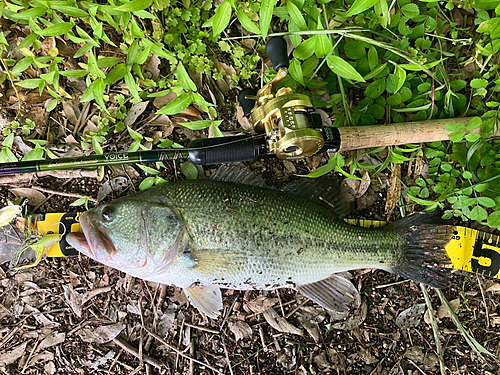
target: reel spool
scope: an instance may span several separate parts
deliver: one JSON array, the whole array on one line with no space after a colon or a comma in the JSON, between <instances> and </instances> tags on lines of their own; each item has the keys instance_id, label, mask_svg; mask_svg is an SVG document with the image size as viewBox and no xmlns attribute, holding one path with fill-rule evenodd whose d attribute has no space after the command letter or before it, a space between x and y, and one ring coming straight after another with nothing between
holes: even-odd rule
<instances>
[{"instance_id":1,"label":"reel spool","mask_svg":"<svg viewBox=\"0 0 500 375\"><path fill-rule=\"evenodd\" d=\"M289 87L283 87L277 90L279 84L288 74L289 60L286 51L286 41L280 37L272 37L266 45L266 51L277 73L274 78L257 92L252 89L243 89L239 96L239 100L244 110L246 116L250 118L257 133L266 134L266 141L269 152L275 154L279 159L288 160L302 159L313 155L323 148L325 143L322 131L322 123L321 116L316 111L310 98L306 95L296 93Z\"/></svg>"}]
</instances>

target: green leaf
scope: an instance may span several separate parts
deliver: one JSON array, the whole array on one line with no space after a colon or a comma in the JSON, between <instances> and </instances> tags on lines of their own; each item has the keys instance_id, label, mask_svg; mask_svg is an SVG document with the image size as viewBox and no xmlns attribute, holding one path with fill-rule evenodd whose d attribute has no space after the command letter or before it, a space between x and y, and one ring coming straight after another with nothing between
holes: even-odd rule
<instances>
[{"instance_id":1,"label":"green leaf","mask_svg":"<svg viewBox=\"0 0 500 375\"><path fill-rule=\"evenodd\" d=\"M196 167L193 163L189 162L185 162L180 164L181 169L187 179L192 180L196 180L198 176L198 171Z\"/></svg>"},{"instance_id":2,"label":"green leaf","mask_svg":"<svg viewBox=\"0 0 500 375\"><path fill-rule=\"evenodd\" d=\"M22 158L22 161L26 161L41 160L43 157L44 151L43 149L39 147L36 147L33 149L27 154Z\"/></svg>"},{"instance_id":3,"label":"green leaf","mask_svg":"<svg viewBox=\"0 0 500 375\"><path fill-rule=\"evenodd\" d=\"M141 100L139 96L138 91L137 84L130 71L126 70L124 78L126 83L127 87L134 98L137 102L140 102Z\"/></svg>"},{"instance_id":4,"label":"green leaf","mask_svg":"<svg viewBox=\"0 0 500 375\"><path fill-rule=\"evenodd\" d=\"M132 138L133 139L137 141L141 141L144 137L139 133L128 126L127 125L127 129L129 133L129 134Z\"/></svg>"},{"instance_id":5,"label":"green leaf","mask_svg":"<svg viewBox=\"0 0 500 375\"><path fill-rule=\"evenodd\" d=\"M453 142L461 142L463 139L466 133L465 129L464 131L459 131L453 132L449 134L449 139Z\"/></svg>"},{"instance_id":6,"label":"green leaf","mask_svg":"<svg viewBox=\"0 0 500 375\"><path fill-rule=\"evenodd\" d=\"M70 206L74 206L87 205L89 200L89 197L82 197L84 198L80 198L70 204Z\"/></svg>"},{"instance_id":7,"label":"green leaf","mask_svg":"<svg viewBox=\"0 0 500 375\"><path fill-rule=\"evenodd\" d=\"M294 57L300 60L305 60L312 56L314 54L315 48L315 41L314 37L312 38L307 39L301 43L294 49L293 54Z\"/></svg>"},{"instance_id":8,"label":"green leaf","mask_svg":"<svg viewBox=\"0 0 500 375\"><path fill-rule=\"evenodd\" d=\"M99 57L101 58L97 59L97 66L102 69L105 68L109 68L114 66L122 61L122 59L117 57Z\"/></svg>"},{"instance_id":9,"label":"green leaf","mask_svg":"<svg viewBox=\"0 0 500 375\"><path fill-rule=\"evenodd\" d=\"M260 30L258 26L249 18L247 14L242 11L242 10L238 9L237 12L237 17L243 27L250 32L254 34L260 34Z\"/></svg>"},{"instance_id":10,"label":"green leaf","mask_svg":"<svg viewBox=\"0 0 500 375\"><path fill-rule=\"evenodd\" d=\"M36 33L33 32L27 36L19 45L17 48L17 49L21 50L20 49L31 46L34 43L38 36Z\"/></svg>"},{"instance_id":11,"label":"green leaf","mask_svg":"<svg viewBox=\"0 0 500 375\"><path fill-rule=\"evenodd\" d=\"M83 77L89 73L85 70L69 70L67 71L60 71L59 74L66 77L75 78L79 78Z\"/></svg>"},{"instance_id":12,"label":"green leaf","mask_svg":"<svg viewBox=\"0 0 500 375\"><path fill-rule=\"evenodd\" d=\"M112 84L124 78L127 72L127 69L125 64L119 64L106 76L105 80L105 84L108 85Z\"/></svg>"},{"instance_id":13,"label":"green leaf","mask_svg":"<svg viewBox=\"0 0 500 375\"><path fill-rule=\"evenodd\" d=\"M20 82L16 82L16 86L17 85L21 87L31 89L38 88L41 82L43 82L43 80L38 78L34 79L28 79Z\"/></svg>"},{"instance_id":14,"label":"green leaf","mask_svg":"<svg viewBox=\"0 0 500 375\"><path fill-rule=\"evenodd\" d=\"M318 58L322 58L326 57L333 47L328 35L321 33L317 33L319 34L314 35L313 39L315 39L315 53Z\"/></svg>"},{"instance_id":15,"label":"green leaf","mask_svg":"<svg viewBox=\"0 0 500 375\"><path fill-rule=\"evenodd\" d=\"M361 82L366 82L363 78L350 64L338 56L330 55L327 60L328 65L333 72L343 78Z\"/></svg>"},{"instance_id":16,"label":"green leaf","mask_svg":"<svg viewBox=\"0 0 500 375\"><path fill-rule=\"evenodd\" d=\"M356 0L348 11L345 16L348 17L354 16L367 10L376 4L379 0Z\"/></svg>"},{"instance_id":17,"label":"green leaf","mask_svg":"<svg viewBox=\"0 0 500 375\"><path fill-rule=\"evenodd\" d=\"M460 131L465 129L465 125L461 123L450 123L452 124L447 124L445 125L445 129L451 132L453 132Z\"/></svg>"},{"instance_id":18,"label":"green leaf","mask_svg":"<svg viewBox=\"0 0 500 375\"><path fill-rule=\"evenodd\" d=\"M158 170L144 165L138 164L137 164L139 168L140 168L145 172L149 174L156 175L160 173Z\"/></svg>"},{"instance_id":19,"label":"green leaf","mask_svg":"<svg viewBox=\"0 0 500 375\"><path fill-rule=\"evenodd\" d=\"M58 24L50 26L42 30L37 32L38 35L43 36L55 36L64 35L66 34L70 31L73 26L71 23L63 22Z\"/></svg>"},{"instance_id":20,"label":"green leaf","mask_svg":"<svg viewBox=\"0 0 500 375\"><path fill-rule=\"evenodd\" d=\"M395 92L398 92L405 82L406 80L406 71L399 66L397 65L395 69L394 77L395 83Z\"/></svg>"},{"instance_id":21,"label":"green leaf","mask_svg":"<svg viewBox=\"0 0 500 375\"><path fill-rule=\"evenodd\" d=\"M480 127L482 124L482 120L481 118L477 116L470 120L466 127L466 130L470 131Z\"/></svg>"},{"instance_id":22,"label":"green leaf","mask_svg":"<svg viewBox=\"0 0 500 375\"><path fill-rule=\"evenodd\" d=\"M368 51L368 61L370 70L372 70L372 71L378 66L379 60L377 51L375 47L371 46L370 47Z\"/></svg>"},{"instance_id":23,"label":"green leaf","mask_svg":"<svg viewBox=\"0 0 500 375\"><path fill-rule=\"evenodd\" d=\"M88 61L88 68L90 73L96 77L102 78L106 78L106 76L103 71L99 69L96 58L92 50L90 52L89 50Z\"/></svg>"},{"instance_id":24,"label":"green leaf","mask_svg":"<svg viewBox=\"0 0 500 375\"><path fill-rule=\"evenodd\" d=\"M493 228L498 227L500 227L500 211L496 211L489 215L487 221L488 225Z\"/></svg>"},{"instance_id":25,"label":"green leaf","mask_svg":"<svg viewBox=\"0 0 500 375\"><path fill-rule=\"evenodd\" d=\"M15 66L10 70L11 74L15 76L19 75L28 68L31 64L33 60L33 58L29 57L25 57L17 62Z\"/></svg>"},{"instance_id":26,"label":"green leaf","mask_svg":"<svg viewBox=\"0 0 500 375\"><path fill-rule=\"evenodd\" d=\"M104 111L108 113L108 111L105 105L104 100L104 94L105 84L103 79L99 78L93 82L92 90L94 98Z\"/></svg>"},{"instance_id":27,"label":"green leaf","mask_svg":"<svg viewBox=\"0 0 500 375\"><path fill-rule=\"evenodd\" d=\"M126 12L133 12L143 10L150 7L153 1L154 0L134 0L120 6L114 9L117 11Z\"/></svg>"},{"instance_id":28,"label":"green leaf","mask_svg":"<svg viewBox=\"0 0 500 375\"><path fill-rule=\"evenodd\" d=\"M291 1L287 1L286 6L288 12L293 22L298 26L300 30L308 30L308 28L305 20L299 8Z\"/></svg>"},{"instance_id":29,"label":"green leaf","mask_svg":"<svg viewBox=\"0 0 500 375\"><path fill-rule=\"evenodd\" d=\"M260 28L263 39L267 38L268 33L273 13L277 0L262 0L260 12Z\"/></svg>"},{"instance_id":30,"label":"green leaf","mask_svg":"<svg viewBox=\"0 0 500 375\"><path fill-rule=\"evenodd\" d=\"M304 85L304 78L301 64L300 63L297 59L292 59L289 66L289 72L293 79L303 85Z\"/></svg>"},{"instance_id":31,"label":"green leaf","mask_svg":"<svg viewBox=\"0 0 500 375\"><path fill-rule=\"evenodd\" d=\"M12 152L8 147L3 147L0 153L0 162L4 163L5 162L18 162L17 158L15 156Z\"/></svg>"},{"instance_id":32,"label":"green leaf","mask_svg":"<svg viewBox=\"0 0 500 375\"><path fill-rule=\"evenodd\" d=\"M166 95L172 90L168 89L165 89L167 90L158 91L160 92L152 93L148 94L148 98L158 97L162 97Z\"/></svg>"},{"instance_id":33,"label":"green leaf","mask_svg":"<svg viewBox=\"0 0 500 375\"><path fill-rule=\"evenodd\" d=\"M175 73L177 78L178 82L184 90L189 91L197 91L197 89L196 85L192 80L186 70L183 64L181 63L180 62Z\"/></svg>"},{"instance_id":34,"label":"green leaf","mask_svg":"<svg viewBox=\"0 0 500 375\"><path fill-rule=\"evenodd\" d=\"M460 90L466 87L466 81L462 80L454 80L456 81L451 81L450 84L451 88L455 90Z\"/></svg>"},{"instance_id":35,"label":"green leaf","mask_svg":"<svg viewBox=\"0 0 500 375\"><path fill-rule=\"evenodd\" d=\"M386 86L385 79L380 79L373 82L369 85L367 87L365 91L365 96L372 99L375 99L381 96L385 90Z\"/></svg>"},{"instance_id":36,"label":"green leaf","mask_svg":"<svg viewBox=\"0 0 500 375\"><path fill-rule=\"evenodd\" d=\"M172 115L182 112L184 110L191 104L192 100L192 95L189 93L184 93L173 100L165 106L158 111L157 114L161 114Z\"/></svg>"},{"instance_id":37,"label":"green leaf","mask_svg":"<svg viewBox=\"0 0 500 375\"><path fill-rule=\"evenodd\" d=\"M349 41L345 43L344 47L344 51L347 57L354 60L359 60L365 57L366 55L366 50L362 42L356 41Z\"/></svg>"},{"instance_id":38,"label":"green leaf","mask_svg":"<svg viewBox=\"0 0 500 375\"><path fill-rule=\"evenodd\" d=\"M482 184L478 184L474 186L473 185L474 190L480 193L482 193L486 191L488 189L489 185L488 183L480 183Z\"/></svg>"},{"instance_id":39,"label":"green leaf","mask_svg":"<svg viewBox=\"0 0 500 375\"><path fill-rule=\"evenodd\" d=\"M365 76L363 78L367 81L377 76L383 72L387 65L387 63L383 63L385 64L380 65L373 70Z\"/></svg>"},{"instance_id":40,"label":"green leaf","mask_svg":"<svg viewBox=\"0 0 500 375\"><path fill-rule=\"evenodd\" d=\"M488 208L492 208L496 206L496 203L494 199L487 197L479 197L478 196L477 201L480 205Z\"/></svg>"},{"instance_id":41,"label":"green leaf","mask_svg":"<svg viewBox=\"0 0 500 375\"><path fill-rule=\"evenodd\" d=\"M97 136L93 136L92 139L92 145L94 150L97 155L101 155L103 154L103 150L100 144Z\"/></svg>"},{"instance_id":42,"label":"green leaf","mask_svg":"<svg viewBox=\"0 0 500 375\"><path fill-rule=\"evenodd\" d=\"M200 121L195 121L186 123L182 123L182 125L192 130L200 130L208 128L212 123L212 121L210 120L198 120Z\"/></svg>"},{"instance_id":43,"label":"green leaf","mask_svg":"<svg viewBox=\"0 0 500 375\"><path fill-rule=\"evenodd\" d=\"M155 177L148 177L144 179L139 186L139 190L146 190L150 188L154 185L155 179Z\"/></svg>"},{"instance_id":44,"label":"green leaf","mask_svg":"<svg viewBox=\"0 0 500 375\"><path fill-rule=\"evenodd\" d=\"M55 99L51 100L51 101L47 107L47 111L50 112L55 109L58 103L58 100L56 99Z\"/></svg>"},{"instance_id":45,"label":"green leaf","mask_svg":"<svg viewBox=\"0 0 500 375\"><path fill-rule=\"evenodd\" d=\"M488 83L489 82L485 79L473 79L470 84L471 88L480 89L478 88L483 88L487 87Z\"/></svg>"},{"instance_id":46,"label":"green leaf","mask_svg":"<svg viewBox=\"0 0 500 375\"><path fill-rule=\"evenodd\" d=\"M470 133L465 136L465 138L467 141L472 143L475 142L480 139L480 134L474 133Z\"/></svg>"},{"instance_id":47,"label":"green leaf","mask_svg":"<svg viewBox=\"0 0 500 375\"><path fill-rule=\"evenodd\" d=\"M14 138L15 134L16 133L12 132L3 140L2 145L6 147L11 148L13 145Z\"/></svg>"},{"instance_id":48,"label":"green leaf","mask_svg":"<svg viewBox=\"0 0 500 375\"><path fill-rule=\"evenodd\" d=\"M49 2L51 9L54 9L59 11L64 14L69 16L78 18L87 17L89 16L89 14L83 10L78 8L76 4L75 6L62 5L59 3L63 3L62 1L58 2L54 1L50 1L52 2Z\"/></svg>"},{"instance_id":49,"label":"green leaf","mask_svg":"<svg viewBox=\"0 0 500 375\"><path fill-rule=\"evenodd\" d=\"M479 221L486 220L488 216L488 215L487 211L482 207L478 206L475 206L470 212L468 216L471 220Z\"/></svg>"},{"instance_id":50,"label":"green leaf","mask_svg":"<svg viewBox=\"0 0 500 375\"><path fill-rule=\"evenodd\" d=\"M410 4L412 3L408 4L407 4L402 7L401 10L404 15L405 16L411 19L412 18L418 16L420 13L418 6L415 4Z\"/></svg>"},{"instance_id":51,"label":"green leaf","mask_svg":"<svg viewBox=\"0 0 500 375\"><path fill-rule=\"evenodd\" d=\"M219 35L229 25L230 17L231 19L232 9L231 4L227 1L225 1L217 7L214 18L213 23L213 35Z\"/></svg>"}]
</instances>

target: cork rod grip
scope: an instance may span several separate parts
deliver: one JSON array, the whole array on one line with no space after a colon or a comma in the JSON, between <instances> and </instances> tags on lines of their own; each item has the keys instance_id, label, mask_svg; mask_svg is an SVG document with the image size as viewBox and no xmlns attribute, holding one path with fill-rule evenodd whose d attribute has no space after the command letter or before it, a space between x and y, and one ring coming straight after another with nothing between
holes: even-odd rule
<instances>
[{"instance_id":1,"label":"cork rod grip","mask_svg":"<svg viewBox=\"0 0 500 375\"><path fill-rule=\"evenodd\" d=\"M445 125L450 124L461 123L467 125L473 117L466 118L444 119L384 125L344 127L338 128L340 135L341 143L339 151L344 151L385 146L449 140L449 135L451 132L445 129ZM466 133L480 133L480 127ZM500 130L497 125L497 132L491 136L500 136Z\"/></svg>"}]
</instances>

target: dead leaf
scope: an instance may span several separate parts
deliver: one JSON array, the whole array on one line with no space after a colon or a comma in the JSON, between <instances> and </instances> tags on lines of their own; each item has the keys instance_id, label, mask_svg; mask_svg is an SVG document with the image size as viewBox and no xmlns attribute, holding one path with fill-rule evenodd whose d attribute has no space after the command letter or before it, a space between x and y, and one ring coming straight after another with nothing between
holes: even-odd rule
<instances>
[{"instance_id":1,"label":"dead leaf","mask_svg":"<svg viewBox=\"0 0 500 375\"><path fill-rule=\"evenodd\" d=\"M439 307L437 314L437 318L441 320L442 319L447 317L451 317L450 313L447 307L444 304ZM449 302L450 305L452 309L455 314L457 312L460 306L460 297Z\"/></svg>"},{"instance_id":2,"label":"dead leaf","mask_svg":"<svg viewBox=\"0 0 500 375\"><path fill-rule=\"evenodd\" d=\"M152 80L156 81L159 77L160 72L159 67L159 66L161 62L158 56L155 55L151 55L151 57L148 61L145 66L145 70L151 72L151 76Z\"/></svg>"},{"instance_id":3,"label":"dead leaf","mask_svg":"<svg viewBox=\"0 0 500 375\"><path fill-rule=\"evenodd\" d=\"M15 188L10 190L17 198L23 197L28 198L28 204L32 206L37 206L46 200L46 198L44 194L37 190L30 188Z\"/></svg>"},{"instance_id":4,"label":"dead leaf","mask_svg":"<svg viewBox=\"0 0 500 375\"><path fill-rule=\"evenodd\" d=\"M44 339L42 341L36 350L41 351L45 349L59 344L64 342L66 338L66 334L63 332L55 332L50 335Z\"/></svg>"},{"instance_id":5,"label":"dead leaf","mask_svg":"<svg viewBox=\"0 0 500 375\"><path fill-rule=\"evenodd\" d=\"M53 361L51 361L46 364L45 363L44 369L46 373L50 375L54 375L56 373L56 369L55 365Z\"/></svg>"},{"instance_id":6,"label":"dead leaf","mask_svg":"<svg viewBox=\"0 0 500 375\"><path fill-rule=\"evenodd\" d=\"M80 114L79 108L79 104L72 101L63 101L62 106L63 104L63 112L66 119L68 119L71 124L76 125L78 124L78 117Z\"/></svg>"},{"instance_id":7,"label":"dead leaf","mask_svg":"<svg viewBox=\"0 0 500 375\"><path fill-rule=\"evenodd\" d=\"M263 315L266 321L275 329L280 332L294 334L303 336L303 331L296 327L291 324L282 317L277 314L275 310L272 307L263 312Z\"/></svg>"},{"instance_id":8,"label":"dead leaf","mask_svg":"<svg viewBox=\"0 0 500 375\"><path fill-rule=\"evenodd\" d=\"M493 283L493 284L487 287L486 292L500 292L500 284L498 283Z\"/></svg>"},{"instance_id":9,"label":"dead leaf","mask_svg":"<svg viewBox=\"0 0 500 375\"><path fill-rule=\"evenodd\" d=\"M385 213L388 219L389 219L399 202L402 190L401 180L401 164L394 164L393 171L390 177L388 184L387 196L386 200Z\"/></svg>"},{"instance_id":10,"label":"dead leaf","mask_svg":"<svg viewBox=\"0 0 500 375\"><path fill-rule=\"evenodd\" d=\"M234 320L230 319L229 321L228 319L228 327L235 336L235 338L236 342L247 337L250 337L252 334L252 330L250 326L245 322L240 320Z\"/></svg>"},{"instance_id":11,"label":"dead leaf","mask_svg":"<svg viewBox=\"0 0 500 375\"><path fill-rule=\"evenodd\" d=\"M17 346L13 349L6 353L2 355L0 355L0 366L4 366L9 365L13 363L19 359L24 354L28 341L26 341L22 344Z\"/></svg>"},{"instance_id":12,"label":"dead leaf","mask_svg":"<svg viewBox=\"0 0 500 375\"><path fill-rule=\"evenodd\" d=\"M416 304L400 313L396 320L396 325L400 328L409 328L418 326L425 311L426 307L425 302L420 304Z\"/></svg>"},{"instance_id":13,"label":"dead leaf","mask_svg":"<svg viewBox=\"0 0 500 375\"><path fill-rule=\"evenodd\" d=\"M262 313L268 309L273 306L278 302L278 298L269 298L264 296L260 296L255 299L247 302L244 304L244 308L250 310L256 314L258 314Z\"/></svg>"},{"instance_id":14,"label":"dead leaf","mask_svg":"<svg viewBox=\"0 0 500 375\"><path fill-rule=\"evenodd\" d=\"M178 96L175 92L171 91L169 93L165 95L160 97L156 97L153 101L153 105L158 109L159 109L167 105L168 104Z\"/></svg>"},{"instance_id":15,"label":"dead leaf","mask_svg":"<svg viewBox=\"0 0 500 375\"><path fill-rule=\"evenodd\" d=\"M333 329L346 330L352 330L356 328L360 327L366 318L367 314L367 306L366 302L362 302L361 306L352 313L347 320L332 325Z\"/></svg>"},{"instance_id":16,"label":"dead leaf","mask_svg":"<svg viewBox=\"0 0 500 375\"><path fill-rule=\"evenodd\" d=\"M236 112L237 120L241 127L245 130L251 130L253 129L253 125L250 120L246 117L244 116L245 114L243 109L239 103L236 107Z\"/></svg>"},{"instance_id":17,"label":"dead leaf","mask_svg":"<svg viewBox=\"0 0 500 375\"><path fill-rule=\"evenodd\" d=\"M81 318L82 316L82 296L74 290L72 285L70 284L66 284L68 285L63 285L64 292L64 296L66 301L76 315Z\"/></svg>"},{"instance_id":18,"label":"dead leaf","mask_svg":"<svg viewBox=\"0 0 500 375\"><path fill-rule=\"evenodd\" d=\"M140 115L144 112L147 107L149 103L149 101L144 101L146 102L140 102L133 105L131 107L128 111L127 114L126 118L124 120L124 124L126 127L130 126L135 123Z\"/></svg>"},{"instance_id":19,"label":"dead leaf","mask_svg":"<svg viewBox=\"0 0 500 375\"><path fill-rule=\"evenodd\" d=\"M405 353L404 357L408 358L414 362L418 364L424 365L426 370L431 370L436 369L439 365L439 359L435 354L430 351L424 354L424 348L417 346L410 347Z\"/></svg>"},{"instance_id":20,"label":"dead leaf","mask_svg":"<svg viewBox=\"0 0 500 375\"><path fill-rule=\"evenodd\" d=\"M77 332L81 339L86 342L98 344L103 344L109 342L118 336L125 328L125 324L121 323L117 323L115 324L107 325L94 328L83 328Z\"/></svg>"},{"instance_id":21,"label":"dead leaf","mask_svg":"<svg viewBox=\"0 0 500 375\"><path fill-rule=\"evenodd\" d=\"M51 55L49 56L54 56L53 51L54 53L54 49L56 49L56 41L54 37L48 37L44 38L41 44L41 55L44 56ZM54 55L57 56L57 53Z\"/></svg>"},{"instance_id":22,"label":"dead leaf","mask_svg":"<svg viewBox=\"0 0 500 375\"><path fill-rule=\"evenodd\" d=\"M24 140L19 136L15 136L14 139L14 143L19 151L24 155L28 154L32 149L33 148L25 144Z\"/></svg>"},{"instance_id":23,"label":"dead leaf","mask_svg":"<svg viewBox=\"0 0 500 375\"><path fill-rule=\"evenodd\" d=\"M323 350L320 354L315 357L314 356L314 361L319 368L323 370L327 370L331 369L331 365L328 361L326 356L326 352L324 351Z\"/></svg>"},{"instance_id":24,"label":"dead leaf","mask_svg":"<svg viewBox=\"0 0 500 375\"><path fill-rule=\"evenodd\" d=\"M129 180L127 178L123 177L116 177L108 181L106 181L99 189L97 196L97 200L100 201L113 192L119 192L126 188L129 184Z\"/></svg>"}]
</instances>

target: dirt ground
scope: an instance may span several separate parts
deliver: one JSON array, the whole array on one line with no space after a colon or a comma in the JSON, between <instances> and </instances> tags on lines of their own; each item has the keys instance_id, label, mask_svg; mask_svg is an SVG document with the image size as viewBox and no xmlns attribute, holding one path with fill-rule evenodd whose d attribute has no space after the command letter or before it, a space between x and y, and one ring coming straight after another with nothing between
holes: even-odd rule
<instances>
[{"instance_id":1,"label":"dirt ground","mask_svg":"<svg viewBox=\"0 0 500 375\"><path fill-rule=\"evenodd\" d=\"M207 319L188 303L180 289L139 280L82 256L62 258L48 258L34 268L16 272L8 271L8 263L1 264L0 289L0 373L9 374L344 374L400 375L436 374L440 372L439 358L423 294L419 285L384 272L370 269L352 272L354 285L362 292L362 306L345 317L331 317L321 308L299 294L285 289L267 292L223 290L224 311L218 319ZM500 321L499 282L489 278L456 270L448 287L443 291L465 328L485 349L500 356ZM476 353L457 329L434 290L427 288L438 320L439 337L444 353L442 360L447 374L498 374L499 368L493 357ZM9 190L15 187L42 187L45 200L37 202L35 213L74 211L85 208L68 206L78 194L96 197L101 186L117 174L109 172L101 183L94 178L62 179L51 177L36 177L2 186L0 190L1 205L15 198ZM275 160L253 162L248 167L261 173L271 185L283 186L298 173L306 172L322 160L318 157L291 165ZM364 192L376 198L367 208L353 212L354 217L383 220L387 196L387 181ZM136 190L141 180L133 175L134 169L129 169L128 187L119 193L110 193L104 202ZM184 178L171 166L163 173L167 179Z\"/></svg>"}]
</instances>

